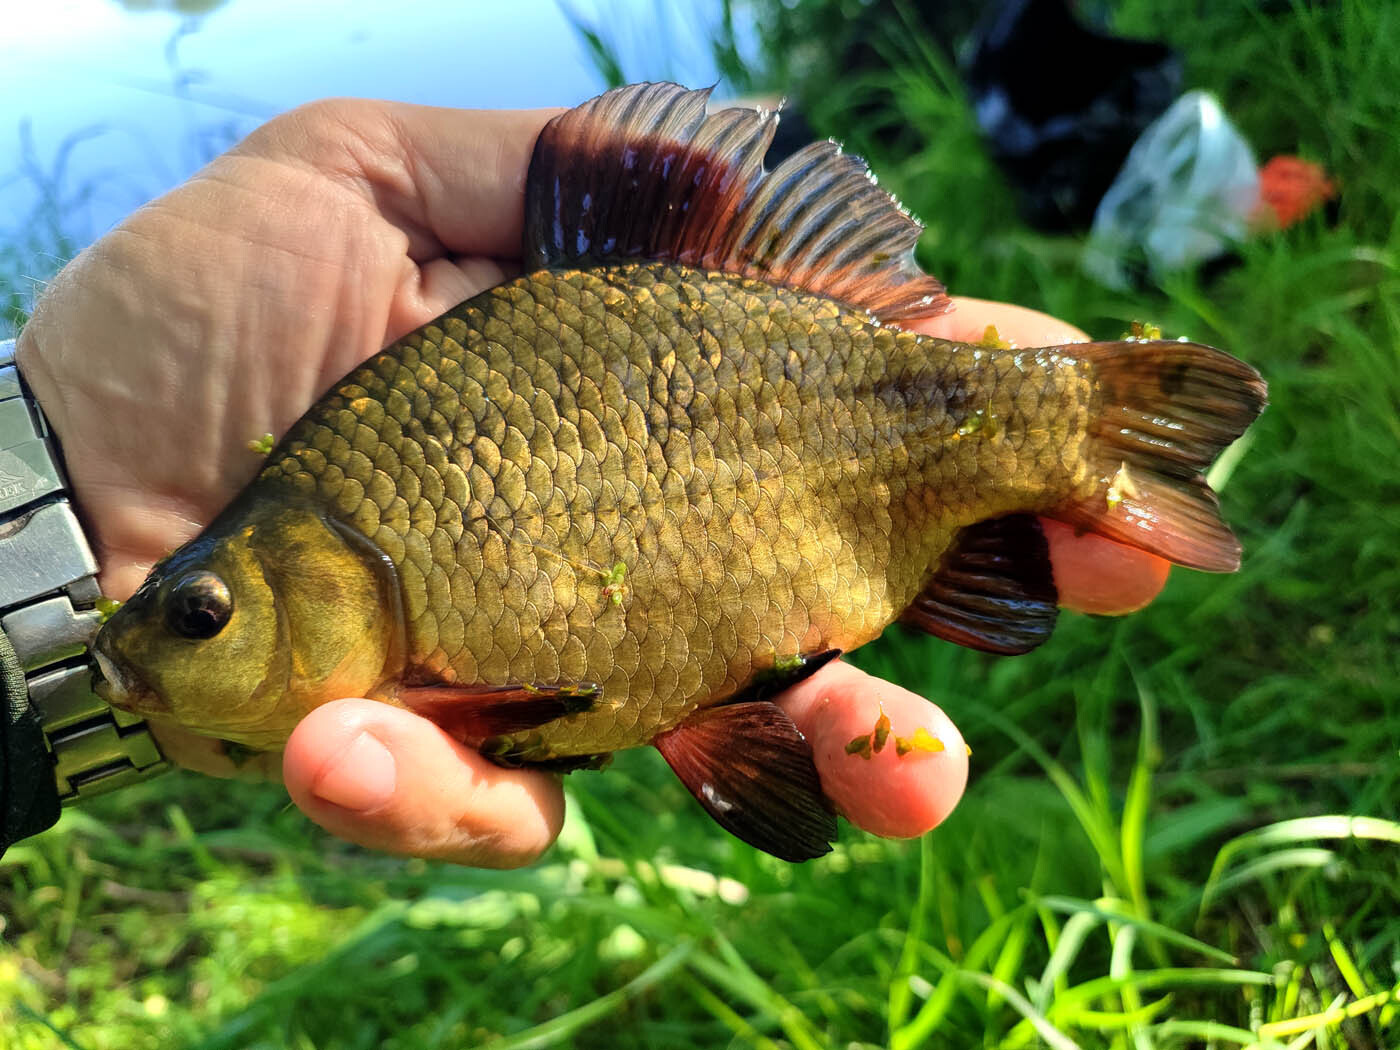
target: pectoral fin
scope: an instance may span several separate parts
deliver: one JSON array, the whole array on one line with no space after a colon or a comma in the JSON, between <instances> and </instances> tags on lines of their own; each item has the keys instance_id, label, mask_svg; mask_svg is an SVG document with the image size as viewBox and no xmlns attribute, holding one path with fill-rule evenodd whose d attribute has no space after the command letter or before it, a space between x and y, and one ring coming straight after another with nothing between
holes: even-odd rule
<instances>
[{"instance_id":1,"label":"pectoral fin","mask_svg":"<svg viewBox=\"0 0 1400 1050\"><path fill-rule=\"evenodd\" d=\"M732 703L767 700L804 680L841 655L841 649L829 649L811 654L801 654L777 661L770 667L756 672L745 687L732 699Z\"/></svg>"},{"instance_id":2,"label":"pectoral fin","mask_svg":"<svg viewBox=\"0 0 1400 1050\"><path fill-rule=\"evenodd\" d=\"M698 710L677 727L656 737L653 743L700 804L721 826L747 843L784 860L802 861L826 854L836 833L836 819L821 787L809 743L786 714L771 702L755 701Z\"/></svg>"},{"instance_id":3,"label":"pectoral fin","mask_svg":"<svg viewBox=\"0 0 1400 1050\"><path fill-rule=\"evenodd\" d=\"M1047 544L1038 522L1031 515L1013 515L978 523L963 530L955 546L946 553L933 578L900 619L944 639L979 650L1009 655L1027 652L1048 639L1057 617L1057 598Z\"/></svg>"},{"instance_id":4,"label":"pectoral fin","mask_svg":"<svg viewBox=\"0 0 1400 1050\"><path fill-rule=\"evenodd\" d=\"M400 691L399 698L410 709L432 721L457 740L474 745L492 738L532 730L563 717L592 709L601 695L601 688L591 683L572 684L510 684L498 686L447 684L409 686Z\"/></svg>"}]
</instances>

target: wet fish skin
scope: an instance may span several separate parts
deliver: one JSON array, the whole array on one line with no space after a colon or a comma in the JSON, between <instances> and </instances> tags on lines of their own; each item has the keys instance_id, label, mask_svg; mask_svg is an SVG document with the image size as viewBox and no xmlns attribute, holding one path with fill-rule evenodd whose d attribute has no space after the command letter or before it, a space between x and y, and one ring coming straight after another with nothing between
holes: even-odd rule
<instances>
[{"instance_id":1,"label":"wet fish skin","mask_svg":"<svg viewBox=\"0 0 1400 1050\"><path fill-rule=\"evenodd\" d=\"M390 668L374 692L390 699L398 682L526 683L591 682L603 687L599 706L517 739L517 757L532 760L607 752L645 743L695 709L731 698L759 670L799 653L855 648L876 636L908 606L959 529L984 518L1061 503L1089 478L1081 451L1095 394L1085 364L1055 351L999 351L937 340L888 327L822 298L734 276L652 263L527 275L476 297L357 369L289 433L254 485L261 502L295 491L367 537L397 566L407 643L402 670ZM608 579L618 563L625 567L615 602Z\"/></svg>"}]
</instances>

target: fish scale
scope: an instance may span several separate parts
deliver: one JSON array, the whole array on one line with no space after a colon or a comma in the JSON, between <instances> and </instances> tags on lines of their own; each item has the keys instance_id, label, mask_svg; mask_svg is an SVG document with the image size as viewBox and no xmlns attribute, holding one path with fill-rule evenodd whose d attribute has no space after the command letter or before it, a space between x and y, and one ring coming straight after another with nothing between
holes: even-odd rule
<instances>
[{"instance_id":1,"label":"fish scale","mask_svg":"<svg viewBox=\"0 0 1400 1050\"><path fill-rule=\"evenodd\" d=\"M762 668L799 653L854 648L878 634L914 598L956 529L1007 509L1054 505L1084 476L1080 447L1090 386L1076 363L1046 354L997 355L885 327L825 299L736 277L662 263L535 274L482 294L365 364L291 431L262 473L259 484L287 484L321 501L385 552L398 567L408 627L407 679L446 682L591 682L602 686L603 704L527 735L532 758L580 755L636 746L680 722L695 706L723 702ZM623 600L616 605L602 592L614 564L625 565ZM1053 406L1040 417L1020 405L1026 384L1042 390L1030 407ZM979 412L1000 422L957 434Z\"/></svg>"}]
</instances>

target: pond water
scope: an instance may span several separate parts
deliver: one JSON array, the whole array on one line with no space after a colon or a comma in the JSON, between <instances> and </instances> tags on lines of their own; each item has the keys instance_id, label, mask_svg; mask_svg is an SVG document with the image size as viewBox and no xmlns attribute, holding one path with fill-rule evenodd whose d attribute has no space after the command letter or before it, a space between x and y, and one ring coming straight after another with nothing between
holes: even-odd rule
<instances>
[{"instance_id":1,"label":"pond water","mask_svg":"<svg viewBox=\"0 0 1400 1050\"><path fill-rule=\"evenodd\" d=\"M60 227L66 247L80 247L273 115L304 101L332 95L359 95L458 107L526 107L575 103L606 86L558 0L402 0L305 0L49 0L45 3L0 3L0 243L35 242L36 230ZM707 40L719 16L719 0L704 0L674 7L657 0L568 0L567 11L603 28L630 79L670 78L703 85L717 79Z\"/></svg>"}]
</instances>

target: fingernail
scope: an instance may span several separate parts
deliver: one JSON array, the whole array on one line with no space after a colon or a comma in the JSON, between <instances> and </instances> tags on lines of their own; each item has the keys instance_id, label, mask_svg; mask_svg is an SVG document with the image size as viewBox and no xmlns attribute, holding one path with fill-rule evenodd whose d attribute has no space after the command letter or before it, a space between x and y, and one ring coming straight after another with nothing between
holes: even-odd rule
<instances>
[{"instance_id":1,"label":"fingernail","mask_svg":"<svg viewBox=\"0 0 1400 1050\"><path fill-rule=\"evenodd\" d=\"M384 805L393 795L396 784L396 769L393 757L380 741L369 732L363 730L344 750L323 769L313 788L314 794L322 800L352 811L368 811Z\"/></svg>"}]
</instances>

